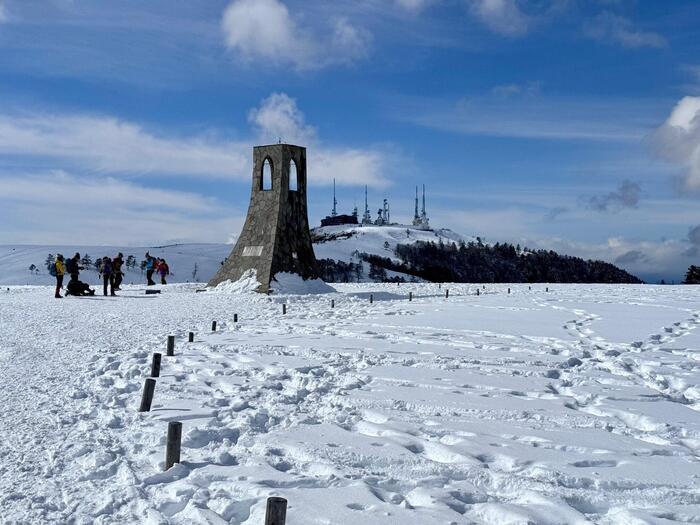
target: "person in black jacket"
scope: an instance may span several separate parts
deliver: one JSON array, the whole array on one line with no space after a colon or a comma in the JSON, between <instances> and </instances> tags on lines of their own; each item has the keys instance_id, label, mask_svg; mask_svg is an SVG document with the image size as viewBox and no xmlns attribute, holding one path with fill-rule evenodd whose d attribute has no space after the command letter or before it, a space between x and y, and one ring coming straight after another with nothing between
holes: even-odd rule
<instances>
[{"instance_id":1,"label":"person in black jacket","mask_svg":"<svg viewBox=\"0 0 700 525\"><path fill-rule=\"evenodd\" d=\"M112 264L112 261L108 256L103 257L100 272L103 278L103 292L106 297L108 294L108 284L110 287L110 295L115 297L114 280L114 276Z\"/></svg>"},{"instance_id":2,"label":"person in black jacket","mask_svg":"<svg viewBox=\"0 0 700 525\"><path fill-rule=\"evenodd\" d=\"M74 256L66 261L66 271L70 276L71 282L78 281L79 275L80 270L84 269L84 267L79 266L80 258L80 254L76 253Z\"/></svg>"},{"instance_id":3,"label":"person in black jacket","mask_svg":"<svg viewBox=\"0 0 700 525\"><path fill-rule=\"evenodd\" d=\"M120 290L120 286L122 282L123 278L122 266L124 262L123 258L123 254L120 252L112 261L112 272L114 280L114 290Z\"/></svg>"}]
</instances>

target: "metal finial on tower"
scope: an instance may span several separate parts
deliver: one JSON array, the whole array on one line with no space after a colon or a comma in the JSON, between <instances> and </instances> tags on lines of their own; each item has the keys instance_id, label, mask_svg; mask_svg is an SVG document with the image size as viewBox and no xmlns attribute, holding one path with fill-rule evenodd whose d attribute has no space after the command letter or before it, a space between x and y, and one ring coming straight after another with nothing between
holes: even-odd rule
<instances>
[{"instance_id":1,"label":"metal finial on tower","mask_svg":"<svg viewBox=\"0 0 700 525\"><path fill-rule=\"evenodd\" d=\"M418 202L418 186L416 186L415 191L415 201L414 220L414 224L419 219Z\"/></svg>"},{"instance_id":2,"label":"metal finial on tower","mask_svg":"<svg viewBox=\"0 0 700 525\"><path fill-rule=\"evenodd\" d=\"M423 184L422 187L422 215L424 218L426 214L425 203L425 184Z\"/></svg>"},{"instance_id":3,"label":"metal finial on tower","mask_svg":"<svg viewBox=\"0 0 700 525\"><path fill-rule=\"evenodd\" d=\"M331 216L336 218L337 214L337 210L336 189L336 181L334 177L333 182L333 206Z\"/></svg>"}]
</instances>

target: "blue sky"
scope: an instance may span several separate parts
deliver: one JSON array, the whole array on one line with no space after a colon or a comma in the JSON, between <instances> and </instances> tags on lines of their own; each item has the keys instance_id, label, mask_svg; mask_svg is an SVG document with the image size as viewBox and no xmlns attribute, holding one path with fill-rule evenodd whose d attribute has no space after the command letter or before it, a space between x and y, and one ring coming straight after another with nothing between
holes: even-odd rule
<instances>
[{"instance_id":1,"label":"blue sky","mask_svg":"<svg viewBox=\"0 0 700 525\"><path fill-rule=\"evenodd\" d=\"M0 243L144 244L177 241L219 242L234 239L242 225L249 197L251 146L279 139L308 146L310 220L315 223L330 210L332 179L337 178L340 207L349 211L368 185L373 210L388 196L394 219L410 220L414 185L424 183L428 186L428 211L434 224L491 241L506 241L614 262L647 279L679 279L689 264L700 264L700 5L697 1L591 0L365 0L322 2L282 0L186 1L0 0Z\"/></svg>"}]
</instances>

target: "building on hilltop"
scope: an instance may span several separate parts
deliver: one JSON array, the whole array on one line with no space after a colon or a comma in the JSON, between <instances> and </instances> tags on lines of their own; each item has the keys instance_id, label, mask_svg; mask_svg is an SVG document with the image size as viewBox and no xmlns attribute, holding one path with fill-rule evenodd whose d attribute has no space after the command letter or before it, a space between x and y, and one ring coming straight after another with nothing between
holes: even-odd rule
<instances>
[{"instance_id":1,"label":"building on hilltop","mask_svg":"<svg viewBox=\"0 0 700 525\"><path fill-rule=\"evenodd\" d=\"M376 225L387 225L391 224L390 217L390 213L388 201L386 198L383 201L383 207L378 210L378 216L374 223Z\"/></svg>"},{"instance_id":2,"label":"building on hilltop","mask_svg":"<svg viewBox=\"0 0 700 525\"><path fill-rule=\"evenodd\" d=\"M358 224L358 216L357 207L355 206L353 213L350 215L337 213L336 185L334 178L333 185L333 207L330 215L322 219L321 220L321 226L328 226L350 224Z\"/></svg>"},{"instance_id":3,"label":"building on hilltop","mask_svg":"<svg viewBox=\"0 0 700 525\"><path fill-rule=\"evenodd\" d=\"M415 209L414 213L413 226L422 229L426 229L426 230L430 228L425 206L425 185L423 185L422 192L422 208L420 214L418 208L418 186L416 186L415 201Z\"/></svg>"}]
</instances>

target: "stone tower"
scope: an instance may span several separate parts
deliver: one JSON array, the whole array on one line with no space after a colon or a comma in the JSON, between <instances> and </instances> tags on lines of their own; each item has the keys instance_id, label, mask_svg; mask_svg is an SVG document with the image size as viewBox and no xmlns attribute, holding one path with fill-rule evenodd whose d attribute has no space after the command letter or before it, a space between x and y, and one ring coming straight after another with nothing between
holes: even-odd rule
<instances>
[{"instance_id":1,"label":"stone tower","mask_svg":"<svg viewBox=\"0 0 700 525\"><path fill-rule=\"evenodd\" d=\"M208 284L213 287L226 280L237 281L247 269L255 269L260 286L257 291L268 292L271 280L279 271L299 274L305 279L318 277L318 270L310 236L307 213L306 182L306 148L284 143L253 147L253 169L251 199L244 227L232 252L217 273Z\"/></svg>"}]
</instances>

